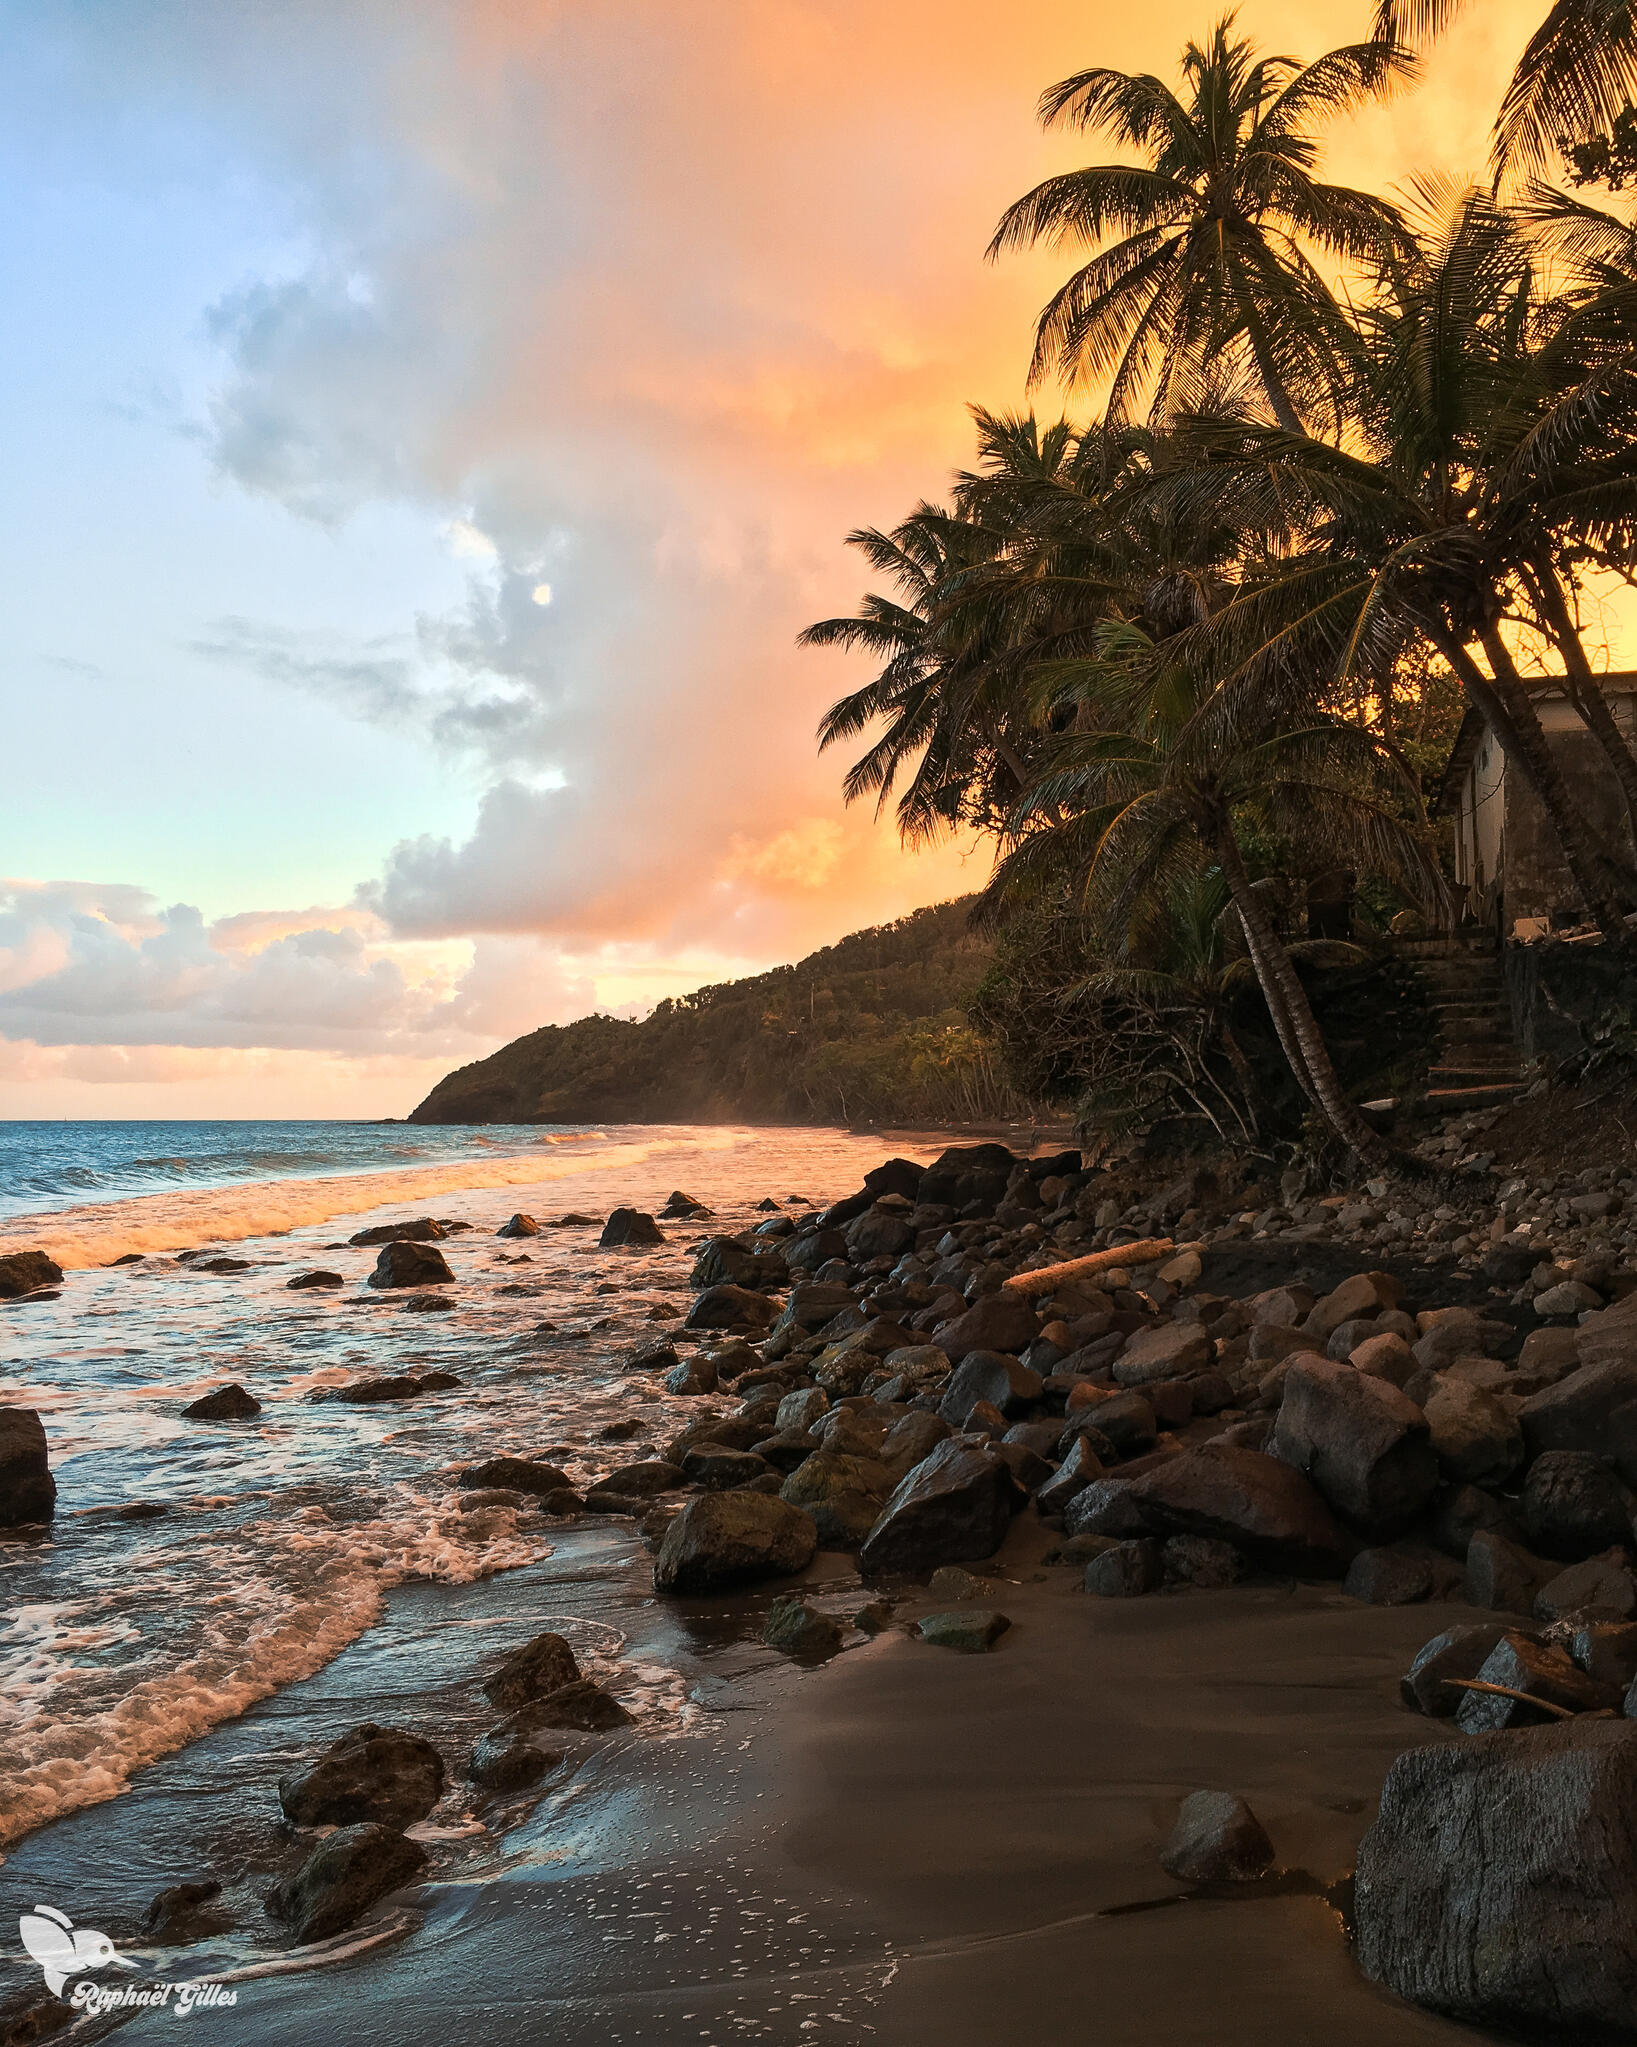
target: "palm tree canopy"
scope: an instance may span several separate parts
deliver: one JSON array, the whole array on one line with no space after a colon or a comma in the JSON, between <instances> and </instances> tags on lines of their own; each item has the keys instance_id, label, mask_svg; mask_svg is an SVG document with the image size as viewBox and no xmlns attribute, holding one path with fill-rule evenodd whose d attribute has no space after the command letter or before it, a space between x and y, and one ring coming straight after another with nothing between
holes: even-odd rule
<instances>
[{"instance_id":1,"label":"palm tree canopy","mask_svg":"<svg viewBox=\"0 0 1637 2047\"><path fill-rule=\"evenodd\" d=\"M1055 370L1066 382L1107 379L1109 420L1117 425L1145 392L1156 419L1185 405L1220 375L1219 363L1249 357L1275 415L1293 429L1299 411L1336 412L1334 355L1346 342L1345 323L1314 256L1351 263L1381 257L1397 239L1396 211L1381 198L1317 180L1315 130L1323 121L1390 91L1416 67L1408 50L1379 39L1334 50L1311 64L1263 54L1234 33L1231 14L1220 21L1203 47L1190 41L1183 54L1181 97L1156 77L1096 67L1062 80L1041 96L1041 123L1101 131L1141 154L1142 162L1095 165L1048 178L1006 211L990 245L990 256L1026 245L1089 246L1093 254L1050 299L1038 322L1031 379Z\"/></svg>"},{"instance_id":2,"label":"palm tree canopy","mask_svg":"<svg viewBox=\"0 0 1637 2047\"><path fill-rule=\"evenodd\" d=\"M1498 178L1515 170L1537 175L1545 169L1556 146L1611 128L1622 111L1637 97L1637 7L1632 0L1553 0L1517 65L1497 117L1492 140L1492 164ZM1465 0L1377 0L1376 39L1395 46L1435 39L1461 9Z\"/></svg>"}]
</instances>

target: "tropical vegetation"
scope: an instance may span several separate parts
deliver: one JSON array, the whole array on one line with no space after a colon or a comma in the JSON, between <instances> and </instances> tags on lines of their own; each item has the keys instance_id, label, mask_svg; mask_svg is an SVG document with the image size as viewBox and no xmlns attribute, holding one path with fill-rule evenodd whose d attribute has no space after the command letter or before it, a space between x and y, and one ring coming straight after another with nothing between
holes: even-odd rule
<instances>
[{"instance_id":1,"label":"tropical vegetation","mask_svg":"<svg viewBox=\"0 0 1637 2047\"><path fill-rule=\"evenodd\" d=\"M1637 233L1616 196L1636 166L1637 0L1556 0L1522 55L1497 118L1489 173L1464 184L1425 178L1392 198L1323 181L1318 160L1324 126L1417 80L1419 45L1444 31L1458 0L1383 0L1365 38L1307 63L1258 51L1229 16L1181 54L1180 84L1093 66L1046 89L1040 120L1109 139L1112 158L1049 177L1003 213L989 255L1044 243L1073 263L1037 321L1030 383L1053 376L1084 416L1043 421L976 408L977 462L895 528L850 536L886 588L803 638L869 655L872 674L823 720L821 746L860 744L844 793L891 808L908 842L971 830L994 843L995 874L978 907L1000 950L973 1015L999 1037L1020 1086L1076 1103L1093 1122L1181 1123L1244 1144L1308 1134L1378 1164L1389 1146L1359 1101L1382 1072L1338 1037L1335 977L1397 1019L1406 1056L1426 1027L1376 932L1448 927L1459 913L1426 795L1464 710L1479 711L1550 822L1589 926L1619 945L1637 901L1631 846L1596 839L1544 733L1532 675L1551 672L1608 764L1637 826L1637 757L1597 683L1584 625L1603 587L1637 572ZM1306 912L1341 892L1358 909L1351 941ZM1253 1046L1277 1046L1276 1082Z\"/></svg>"}]
</instances>

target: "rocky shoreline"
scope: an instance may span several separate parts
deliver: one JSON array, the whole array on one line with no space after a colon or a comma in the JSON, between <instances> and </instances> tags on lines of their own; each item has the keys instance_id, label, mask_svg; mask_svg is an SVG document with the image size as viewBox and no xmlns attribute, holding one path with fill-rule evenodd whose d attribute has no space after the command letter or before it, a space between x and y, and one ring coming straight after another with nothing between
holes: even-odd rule
<instances>
[{"instance_id":1,"label":"rocky shoreline","mask_svg":"<svg viewBox=\"0 0 1637 2047\"><path fill-rule=\"evenodd\" d=\"M1023 1160L997 1145L955 1146L928 1167L894 1158L824 1210L767 1197L760 1225L726 1236L681 1192L659 1216L619 1209L601 1229L605 1254L697 1232L691 1308L627 1359L635 1416L659 1388L698 1407L671 1439L581 1485L525 1445L470 1465L455 1480L471 1510L521 1510L533 1517L632 1516L651 1552L655 1596L696 1606L766 1588L765 1643L810 1668L869 1640L910 1632L930 1653L1015 1655L1020 1614L983 1569L1033 1542L1046 1579L1103 1600L1224 1593L1305 1580L1378 1607L1465 1599L1471 1618L1434 1629L1402 1672L1403 1707L1420 1715L1357 1858L1356 1954L1367 1976L1431 2010L1483 2025L1637 2032L1637 1960L1623 1933L1637 1881L1623 1817L1637 1734L1625 1706L1637 1673L1637 1274L1623 1212L1637 1184L1589 1173L1575 1186L1460 1184L1442 1202L1383 1183L1310 1201L1296 1184L1253 1209L1200 1174L1150 1189L1068 1153ZM561 1763L563 1741L594 1739L629 1720L615 1689L584 1675L567 1640L548 1630L477 1677L497 1716L459 1761L407 1729L362 1722L278 1783L290 1828L321 1834L265 1901L296 1947L332 1938L427 1869L411 1833L460 1776L471 1799L526 1798ZM1276 1882L1274 1845L1245 1801L1218 1786L1185 1804L1154 1858L1192 1892ZM49 1451L35 1415L0 1414L0 1519L15 1527L50 1515ZM455 1281L430 1223L384 1229L374 1285L429 1303ZM180 1939L213 1899L172 1887L151 1903L150 1923ZM365 1400L417 1398L419 1384L361 1381ZM831 1570L825 1597L809 1596L815 1556ZM525 1239L541 1225L520 1215L500 1234ZM18 1299L53 1282L31 1267Z\"/></svg>"}]
</instances>

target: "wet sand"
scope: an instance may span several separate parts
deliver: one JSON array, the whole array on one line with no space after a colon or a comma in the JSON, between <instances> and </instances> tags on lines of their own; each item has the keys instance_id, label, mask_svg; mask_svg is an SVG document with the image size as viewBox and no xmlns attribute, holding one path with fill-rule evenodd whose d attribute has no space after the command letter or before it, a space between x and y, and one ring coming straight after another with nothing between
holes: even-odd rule
<instances>
[{"instance_id":1,"label":"wet sand","mask_svg":"<svg viewBox=\"0 0 1637 2047\"><path fill-rule=\"evenodd\" d=\"M791 1664L755 1639L774 1588L741 1598L659 1604L650 1597L647 1557L625 1528L570 1534L548 1562L475 1587L415 1586L394 1593L386 1623L324 1670L138 1779L130 1796L35 1835L0 1870L0 1910L40 1896L70 1899L80 1922L113 1926L166 1881L233 1862L252 1917L256 1885L300 1856L278 1825L271 1783L284 1762L366 1716L435 1732L453 1760L484 1717L471 1673L495 1648L556 1616L620 1629L628 1663L652 1655L680 1671L693 1701L682 1732L570 1738L571 1764L534 1813L505 1834L440 1847L436 1881L408 1895L423 1921L402 1940L321 1971L241 1981L237 2008L190 2019L245 2047L309 2037L430 2047L453 2039L551 2044L880 2040L894 2047L1049 2038L1166 2047L1285 2042L1364 2047L1489 2038L1404 2007L1357 1976L1337 1909L1318 1892L1346 1873L1393 1756L1420 1741L1456 1738L1397 1703L1397 1677L1421 1642L1470 1608L1367 1608L1332 1589L1275 1584L1124 1602L1087 1599L1070 1569L1039 1567L1050 1537L1026 1515L986 1573L1014 1626L989 1656L956 1656L894 1630L811 1669ZM1310 1873L1312 1892L1185 1900L1155 1861L1180 1796L1201 1785L1241 1791L1269 1827L1282 1867ZM821 1555L803 1584L839 1613L858 1604L851 1560ZM176 2023L157 2013L130 2021L128 2038ZM930 1609L912 1593L899 1618Z\"/></svg>"}]
</instances>

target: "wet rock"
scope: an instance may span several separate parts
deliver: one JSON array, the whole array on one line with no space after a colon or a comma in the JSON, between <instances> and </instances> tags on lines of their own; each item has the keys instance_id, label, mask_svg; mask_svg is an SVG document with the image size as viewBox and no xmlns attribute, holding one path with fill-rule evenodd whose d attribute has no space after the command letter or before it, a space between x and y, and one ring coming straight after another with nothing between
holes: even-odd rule
<instances>
[{"instance_id":1,"label":"wet rock","mask_svg":"<svg viewBox=\"0 0 1637 2047\"><path fill-rule=\"evenodd\" d=\"M1531 1614L1535 1592L1544 1572L1538 1561L1516 1545L1489 1531L1478 1531L1472 1538L1466 1555L1465 1596L1470 1604L1487 1610Z\"/></svg>"},{"instance_id":2,"label":"wet rock","mask_svg":"<svg viewBox=\"0 0 1637 2047\"><path fill-rule=\"evenodd\" d=\"M942 1564L982 1560L998 1549L1021 1497L1009 1468L992 1447L962 1436L950 1436L904 1476L891 1495L861 1549L860 1566L866 1576L922 1575Z\"/></svg>"},{"instance_id":3,"label":"wet rock","mask_svg":"<svg viewBox=\"0 0 1637 2047\"><path fill-rule=\"evenodd\" d=\"M857 1552L874 1526L896 1482L889 1467L871 1458L838 1453L825 1449L808 1456L783 1482L780 1496L812 1517L821 1549Z\"/></svg>"},{"instance_id":4,"label":"wet rock","mask_svg":"<svg viewBox=\"0 0 1637 2047\"><path fill-rule=\"evenodd\" d=\"M212 1878L169 1885L154 1896L143 1915L142 1924L147 1937L158 1945L184 1945L217 1935L233 1927L233 1914L221 1906L222 1884Z\"/></svg>"},{"instance_id":5,"label":"wet rock","mask_svg":"<svg viewBox=\"0 0 1637 2047\"><path fill-rule=\"evenodd\" d=\"M47 1439L38 1413L30 1408L9 1406L0 1408L0 1526L10 1527L48 1523L53 1518L56 1498L56 1484L50 1472Z\"/></svg>"},{"instance_id":6,"label":"wet rock","mask_svg":"<svg viewBox=\"0 0 1637 2047\"><path fill-rule=\"evenodd\" d=\"M1571 1565L1547 1581L1536 1595L1533 1610L1536 1618L1547 1623L1570 1620L1630 1621L1637 1612L1637 1583L1628 1567L1605 1559L1592 1558Z\"/></svg>"},{"instance_id":7,"label":"wet rock","mask_svg":"<svg viewBox=\"0 0 1637 2047\"><path fill-rule=\"evenodd\" d=\"M1406 1530L1431 1498L1438 1484L1438 1464L1423 1414L1403 1393L1388 1383L1314 1355L1296 1359L1289 1368L1271 1444L1274 1455L1308 1477L1335 1511L1369 1537L1384 1541Z\"/></svg>"},{"instance_id":8,"label":"wet rock","mask_svg":"<svg viewBox=\"0 0 1637 2047\"><path fill-rule=\"evenodd\" d=\"M1453 1375L1445 1375L1428 1398L1424 1411L1434 1451L1445 1474L1456 1481L1495 1486L1502 1485L1521 1464L1524 1452L1522 1431L1514 1417L1493 1395Z\"/></svg>"},{"instance_id":9,"label":"wet rock","mask_svg":"<svg viewBox=\"0 0 1637 2047\"><path fill-rule=\"evenodd\" d=\"M1413 2002L1478 2026L1555 2028L1563 2037L1586 2039L1598 2028L1629 2034L1637 1997L1637 1727L1621 1721L1583 1721L1413 1750L1397 1759L1388 1775L1377 1819L1360 1846L1354 1898L1358 1959L1366 1975Z\"/></svg>"},{"instance_id":10,"label":"wet rock","mask_svg":"<svg viewBox=\"0 0 1637 2047\"><path fill-rule=\"evenodd\" d=\"M565 1729L587 1732L601 1732L631 1724L632 1716L626 1708L604 1688L593 1681L581 1677L556 1688L513 1713L509 1721L520 1730Z\"/></svg>"},{"instance_id":11,"label":"wet rock","mask_svg":"<svg viewBox=\"0 0 1637 2047\"><path fill-rule=\"evenodd\" d=\"M253 1418L262 1411L261 1403L236 1381L216 1389L183 1408L182 1418L211 1421L239 1421Z\"/></svg>"},{"instance_id":12,"label":"wet rock","mask_svg":"<svg viewBox=\"0 0 1637 2047\"><path fill-rule=\"evenodd\" d=\"M1097 1597L1131 1597L1145 1595L1158 1589L1164 1582L1164 1564L1161 1544L1152 1538L1118 1541L1089 1561L1084 1572L1084 1591Z\"/></svg>"},{"instance_id":13,"label":"wet rock","mask_svg":"<svg viewBox=\"0 0 1637 2047\"><path fill-rule=\"evenodd\" d=\"M972 1608L960 1608L924 1616L916 1625L916 1631L922 1640L934 1645L964 1653L986 1653L1012 1625L1009 1617L997 1611Z\"/></svg>"},{"instance_id":14,"label":"wet rock","mask_svg":"<svg viewBox=\"0 0 1637 2047\"><path fill-rule=\"evenodd\" d=\"M1304 1575L1340 1577L1350 1559L1353 1547L1317 1491L1290 1464L1256 1451L1213 1447L1167 1458L1131 1481L1125 1498L1145 1528L1157 1535L1203 1534L1228 1542L1255 1563Z\"/></svg>"},{"instance_id":15,"label":"wet rock","mask_svg":"<svg viewBox=\"0 0 1637 2047\"><path fill-rule=\"evenodd\" d=\"M285 1774L278 1781L278 1800L286 1818L295 1826L350 1825L368 1821L401 1830L427 1817L443 1793L444 1773L441 1755L431 1743L411 1733L366 1722L344 1733L312 1763Z\"/></svg>"},{"instance_id":16,"label":"wet rock","mask_svg":"<svg viewBox=\"0 0 1637 2047\"><path fill-rule=\"evenodd\" d=\"M1537 1458L1527 1474L1522 1500L1522 1518L1533 1547L1544 1555L1559 1559L1578 1559L1631 1539L1637 1499L1601 1459L1588 1452L1549 1451Z\"/></svg>"},{"instance_id":17,"label":"wet rock","mask_svg":"<svg viewBox=\"0 0 1637 2047\"><path fill-rule=\"evenodd\" d=\"M343 1288L345 1284L343 1275L324 1269L314 1269L296 1275L286 1282L286 1290L333 1290Z\"/></svg>"},{"instance_id":18,"label":"wet rock","mask_svg":"<svg viewBox=\"0 0 1637 2047\"><path fill-rule=\"evenodd\" d=\"M540 1227L535 1218L520 1212L515 1214L495 1232L497 1237L511 1239L537 1236L540 1232Z\"/></svg>"},{"instance_id":19,"label":"wet rock","mask_svg":"<svg viewBox=\"0 0 1637 2047\"><path fill-rule=\"evenodd\" d=\"M1391 1606L1419 1603L1431 1597L1434 1590L1434 1569L1430 1559L1383 1547L1363 1549L1349 1567L1342 1587L1349 1595L1366 1603Z\"/></svg>"},{"instance_id":20,"label":"wet rock","mask_svg":"<svg viewBox=\"0 0 1637 2047\"><path fill-rule=\"evenodd\" d=\"M455 1482L460 1490L501 1489L544 1498L569 1488L570 1484L566 1474L558 1467L542 1461L511 1456L501 1456L488 1459L461 1472Z\"/></svg>"},{"instance_id":21,"label":"wet rock","mask_svg":"<svg viewBox=\"0 0 1637 2047\"><path fill-rule=\"evenodd\" d=\"M46 1287L60 1285L64 1276L59 1265L45 1253L37 1251L25 1251L0 1255L0 1300L19 1298Z\"/></svg>"},{"instance_id":22,"label":"wet rock","mask_svg":"<svg viewBox=\"0 0 1637 2047\"><path fill-rule=\"evenodd\" d=\"M773 1468L752 1451L737 1449L724 1444L707 1442L695 1445L686 1452L680 1462L685 1482L712 1491L722 1491L745 1485L768 1474Z\"/></svg>"},{"instance_id":23,"label":"wet rock","mask_svg":"<svg viewBox=\"0 0 1637 2047\"><path fill-rule=\"evenodd\" d=\"M816 1660L834 1654L840 1648L842 1631L836 1620L798 1596L784 1596L773 1600L761 1638L766 1645L800 1658Z\"/></svg>"},{"instance_id":24,"label":"wet rock","mask_svg":"<svg viewBox=\"0 0 1637 2047\"><path fill-rule=\"evenodd\" d=\"M1182 1882L1203 1885L1247 1881L1261 1876L1273 1862L1273 1847L1264 1829L1244 1800L1233 1794L1199 1790L1182 1801L1175 1826L1158 1856L1165 1873Z\"/></svg>"},{"instance_id":25,"label":"wet rock","mask_svg":"<svg viewBox=\"0 0 1637 2047\"><path fill-rule=\"evenodd\" d=\"M527 1788L562 1762L562 1752L544 1745L529 1732L505 1726L486 1732L475 1743L468 1766L468 1780L485 1789L503 1794Z\"/></svg>"},{"instance_id":26,"label":"wet rock","mask_svg":"<svg viewBox=\"0 0 1637 2047\"><path fill-rule=\"evenodd\" d=\"M1467 1693L1448 1680L1475 1678L1497 1643L1509 1630L1504 1622L1486 1622L1454 1627L1432 1637L1417 1654L1399 1685L1404 1704L1430 1717L1453 1718Z\"/></svg>"},{"instance_id":27,"label":"wet rock","mask_svg":"<svg viewBox=\"0 0 1637 2047\"><path fill-rule=\"evenodd\" d=\"M598 1248L649 1247L665 1243L665 1238L652 1215L629 1207L620 1207L613 1212L602 1229Z\"/></svg>"},{"instance_id":28,"label":"wet rock","mask_svg":"<svg viewBox=\"0 0 1637 2047\"><path fill-rule=\"evenodd\" d=\"M1246 1560L1231 1544L1212 1538L1197 1536L1174 1536L1163 1544L1162 1558L1166 1582L1190 1585L1201 1590L1220 1590L1239 1582L1246 1576Z\"/></svg>"},{"instance_id":29,"label":"wet rock","mask_svg":"<svg viewBox=\"0 0 1637 2047\"><path fill-rule=\"evenodd\" d=\"M416 1240L403 1239L386 1242L367 1283L373 1289L415 1288L453 1283L454 1276L443 1255L433 1245Z\"/></svg>"},{"instance_id":30,"label":"wet rock","mask_svg":"<svg viewBox=\"0 0 1637 2047\"><path fill-rule=\"evenodd\" d=\"M765 1295L731 1283L709 1287L696 1297L687 1314L684 1326L691 1329L757 1330L766 1329L777 1317L778 1307Z\"/></svg>"},{"instance_id":31,"label":"wet rock","mask_svg":"<svg viewBox=\"0 0 1637 2047\"><path fill-rule=\"evenodd\" d=\"M354 1234L347 1240L350 1245L357 1247L381 1246L396 1242L429 1242L443 1239L448 1233L441 1223L429 1216L402 1223L372 1226Z\"/></svg>"},{"instance_id":32,"label":"wet rock","mask_svg":"<svg viewBox=\"0 0 1637 2047\"><path fill-rule=\"evenodd\" d=\"M296 1945L308 1945L348 1929L378 1900L416 1879L428 1863L424 1848L382 1823L343 1826L317 1845L294 1876L274 1886L266 1901L270 1915L287 1923Z\"/></svg>"},{"instance_id":33,"label":"wet rock","mask_svg":"<svg viewBox=\"0 0 1637 2047\"><path fill-rule=\"evenodd\" d=\"M717 1389L718 1373L714 1360L704 1353L696 1353L688 1359L678 1361L666 1374L663 1381L664 1391L678 1397L695 1397L712 1393Z\"/></svg>"},{"instance_id":34,"label":"wet rock","mask_svg":"<svg viewBox=\"0 0 1637 2047\"><path fill-rule=\"evenodd\" d=\"M1171 1321L1140 1330L1130 1337L1113 1366L1113 1377L1123 1387L1142 1387L1153 1381L1176 1379L1205 1368L1212 1360L1214 1345L1202 1325Z\"/></svg>"},{"instance_id":35,"label":"wet rock","mask_svg":"<svg viewBox=\"0 0 1637 2047\"><path fill-rule=\"evenodd\" d=\"M640 1371L665 1373L675 1368L680 1361L675 1342L669 1336L649 1338L635 1347L626 1357L623 1369L630 1372Z\"/></svg>"},{"instance_id":36,"label":"wet rock","mask_svg":"<svg viewBox=\"0 0 1637 2047\"><path fill-rule=\"evenodd\" d=\"M713 1591L765 1577L792 1574L805 1568L817 1549L817 1533L813 1519L777 1496L740 1491L708 1494L692 1499L670 1523L656 1556L654 1578L656 1592L682 1594Z\"/></svg>"},{"instance_id":37,"label":"wet rock","mask_svg":"<svg viewBox=\"0 0 1637 2047\"><path fill-rule=\"evenodd\" d=\"M1474 1682L1503 1688L1492 1691L1467 1689L1455 1717L1462 1732L1473 1735L1538 1724L1560 1717L1547 1709L1557 1707L1575 1714L1618 1706L1620 1695L1616 1689L1598 1684L1575 1666L1564 1652L1517 1630L1508 1630L1497 1642L1479 1670Z\"/></svg>"},{"instance_id":38,"label":"wet rock","mask_svg":"<svg viewBox=\"0 0 1637 2047\"><path fill-rule=\"evenodd\" d=\"M649 1459L618 1467L610 1472L600 1483L608 1490L631 1500L649 1500L659 1494L677 1489L685 1482L685 1474L681 1468L665 1460Z\"/></svg>"},{"instance_id":39,"label":"wet rock","mask_svg":"<svg viewBox=\"0 0 1637 2047\"><path fill-rule=\"evenodd\" d=\"M934 1329L932 1340L956 1366L972 1351L1020 1352L1040 1333L1041 1321L1025 1299L1015 1293L1000 1293L983 1297L959 1317Z\"/></svg>"},{"instance_id":40,"label":"wet rock","mask_svg":"<svg viewBox=\"0 0 1637 2047\"><path fill-rule=\"evenodd\" d=\"M987 1400L1004 1416L1014 1415L1040 1399L1043 1391L1041 1375L1008 1354L988 1350L970 1350L952 1372L939 1404L939 1415L956 1428L964 1426L975 1405Z\"/></svg>"}]
</instances>

